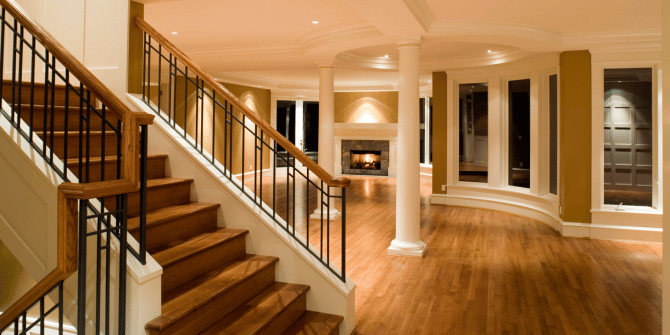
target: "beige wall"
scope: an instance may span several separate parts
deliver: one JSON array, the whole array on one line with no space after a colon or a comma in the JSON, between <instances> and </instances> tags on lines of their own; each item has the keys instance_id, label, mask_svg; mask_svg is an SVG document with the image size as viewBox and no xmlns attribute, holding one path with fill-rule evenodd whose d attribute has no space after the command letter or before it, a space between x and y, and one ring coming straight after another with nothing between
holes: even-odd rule
<instances>
[{"instance_id":1,"label":"beige wall","mask_svg":"<svg viewBox=\"0 0 670 335\"><path fill-rule=\"evenodd\" d=\"M385 91L383 92L335 92L334 99L334 117L335 123L398 123L398 91Z\"/></svg>"},{"instance_id":2,"label":"beige wall","mask_svg":"<svg viewBox=\"0 0 670 335\"><path fill-rule=\"evenodd\" d=\"M591 223L591 217L591 99L591 54L587 51L570 51L561 53L560 58L560 151L560 203L563 208L562 220L566 222Z\"/></svg>"},{"instance_id":3,"label":"beige wall","mask_svg":"<svg viewBox=\"0 0 670 335\"><path fill-rule=\"evenodd\" d=\"M433 126L433 139L433 164L432 175L433 180L432 185L434 194L447 194L441 190L441 185L445 185L447 180L447 148L448 144L447 127L447 107L448 103L447 96L447 74L444 72L433 72L432 76L433 90Z\"/></svg>"},{"instance_id":4,"label":"beige wall","mask_svg":"<svg viewBox=\"0 0 670 335\"><path fill-rule=\"evenodd\" d=\"M665 212L663 224L664 227L670 227L670 215L667 214L670 210L670 105L667 98L662 107L662 134L663 162L662 166L663 186L663 207ZM663 229L663 244L664 242L663 255L662 322L662 335L670 335L670 246L670 229ZM663 17L662 26L662 64L670 64L670 1L663 1L662 8ZM665 74L662 78L662 95L670 98L670 75Z\"/></svg>"}]
</instances>

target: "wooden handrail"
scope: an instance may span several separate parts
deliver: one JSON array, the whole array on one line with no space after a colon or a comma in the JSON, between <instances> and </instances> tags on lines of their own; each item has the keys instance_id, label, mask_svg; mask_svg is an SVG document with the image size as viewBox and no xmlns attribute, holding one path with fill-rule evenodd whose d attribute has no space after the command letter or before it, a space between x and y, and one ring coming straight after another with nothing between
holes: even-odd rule
<instances>
[{"instance_id":1,"label":"wooden handrail","mask_svg":"<svg viewBox=\"0 0 670 335\"><path fill-rule=\"evenodd\" d=\"M278 144L285 149L293 156L329 186L347 188L350 184L350 180L346 178L334 177L312 160L276 130L229 91L173 44L139 16L135 16L134 19L138 27L139 27L171 53L201 79L219 94L226 98L230 103L268 135Z\"/></svg>"},{"instance_id":2,"label":"wooden handrail","mask_svg":"<svg viewBox=\"0 0 670 335\"><path fill-rule=\"evenodd\" d=\"M108 88L52 36L12 0L0 0L0 5L8 12L69 71L108 108L110 112L123 121L121 154L122 158L121 179L117 180L85 184L62 183L58 186L57 223L57 267L16 302L0 315L0 329L4 329L33 304L61 281L65 280L77 270L78 236L78 206L79 200L96 198L133 192L139 190L139 126L152 124L154 116L148 113L132 111Z\"/></svg>"}]
</instances>

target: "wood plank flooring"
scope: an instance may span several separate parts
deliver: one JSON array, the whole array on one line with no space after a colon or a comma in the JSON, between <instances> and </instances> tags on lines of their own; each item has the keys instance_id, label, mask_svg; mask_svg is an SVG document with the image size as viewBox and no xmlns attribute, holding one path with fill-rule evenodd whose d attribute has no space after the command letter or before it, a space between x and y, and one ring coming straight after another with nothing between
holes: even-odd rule
<instances>
[{"instance_id":1,"label":"wood plank flooring","mask_svg":"<svg viewBox=\"0 0 670 335\"><path fill-rule=\"evenodd\" d=\"M352 184L347 193L347 274L356 284L356 334L642 334L661 334L661 302L662 244L564 238L544 224L522 217L490 210L430 205L431 181L421 181L421 239L429 245L425 259L387 256L386 250L395 236L395 179L382 177L351 177ZM331 258L336 265L339 257L339 219L331 224ZM310 241L317 246L321 232L319 225L310 220ZM297 211L296 230L304 232L303 211ZM282 192L277 192L277 203L283 203Z\"/></svg>"}]
</instances>

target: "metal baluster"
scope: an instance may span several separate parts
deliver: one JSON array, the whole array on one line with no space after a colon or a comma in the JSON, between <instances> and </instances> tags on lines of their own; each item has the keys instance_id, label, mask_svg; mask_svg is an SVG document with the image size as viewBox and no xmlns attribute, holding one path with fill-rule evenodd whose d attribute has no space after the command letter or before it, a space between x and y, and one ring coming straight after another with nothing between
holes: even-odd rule
<instances>
[{"instance_id":1,"label":"metal baluster","mask_svg":"<svg viewBox=\"0 0 670 335\"><path fill-rule=\"evenodd\" d=\"M43 110L44 108L43 117L43 128L42 132L43 134L42 138L43 142L43 146L42 150L44 155L46 156L47 140L47 133L48 129L47 125L48 107L48 98L49 76L49 51L45 49L45 77L44 82L45 80L44 91L44 97Z\"/></svg>"},{"instance_id":2,"label":"metal baluster","mask_svg":"<svg viewBox=\"0 0 670 335\"><path fill-rule=\"evenodd\" d=\"M229 169L227 157L228 157L228 102L226 99L224 102L224 156L223 160L224 170L224 177L226 169Z\"/></svg>"},{"instance_id":3,"label":"metal baluster","mask_svg":"<svg viewBox=\"0 0 670 335\"><path fill-rule=\"evenodd\" d=\"M254 183L254 203L256 203L257 197L257 180L258 168L257 164L258 156L258 127L259 126L255 125L254 132Z\"/></svg>"},{"instance_id":4,"label":"metal baluster","mask_svg":"<svg viewBox=\"0 0 670 335\"><path fill-rule=\"evenodd\" d=\"M215 137L216 131L216 124L217 126L216 117L216 104L217 106L216 97L216 91L213 91L212 94L212 145L211 158L212 158L211 162L215 167L215 159L216 135Z\"/></svg>"},{"instance_id":5,"label":"metal baluster","mask_svg":"<svg viewBox=\"0 0 670 335\"><path fill-rule=\"evenodd\" d=\"M21 116L23 101L22 91L23 83L23 56L24 42L23 44L24 36L24 28L21 24L20 30L20 34L18 56L19 60L18 65L18 98L19 100L16 106L17 112L17 119L16 119L19 131L20 133L21 127Z\"/></svg>"},{"instance_id":6,"label":"metal baluster","mask_svg":"<svg viewBox=\"0 0 670 335\"><path fill-rule=\"evenodd\" d=\"M272 198L273 203L272 206L273 214L273 218L276 222L276 169L277 155L277 151L273 149L273 160L274 158L273 167L273 176L272 181L273 179L273 185L272 189L273 193Z\"/></svg>"},{"instance_id":7,"label":"metal baluster","mask_svg":"<svg viewBox=\"0 0 670 335\"><path fill-rule=\"evenodd\" d=\"M140 239L139 243L140 253L140 261L144 266L146 263L146 223L147 201L147 190L148 156L148 127L145 125L141 125L141 142L140 177L140 231L139 235Z\"/></svg>"},{"instance_id":8,"label":"metal baluster","mask_svg":"<svg viewBox=\"0 0 670 335\"><path fill-rule=\"evenodd\" d=\"M233 125L234 115L233 110L234 112L234 106L231 104L229 105L230 109L230 131L228 134L229 138L228 139L229 148L228 149L230 170L229 168L229 179L232 180L232 175L233 161L232 157L233 147Z\"/></svg>"},{"instance_id":9,"label":"metal baluster","mask_svg":"<svg viewBox=\"0 0 670 335\"><path fill-rule=\"evenodd\" d=\"M84 120L83 107L84 109L83 103L83 99L81 99L79 109L79 134L78 132L79 142L78 165L78 172L79 170L78 176L81 183L83 176L83 124ZM83 85L84 84L80 83L80 91L84 92L83 91ZM90 92L88 92L89 102L90 100Z\"/></svg>"},{"instance_id":10,"label":"metal baluster","mask_svg":"<svg viewBox=\"0 0 670 335\"><path fill-rule=\"evenodd\" d=\"M293 193L292 206L292 211L293 231L293 235L295 238L296 231L295 233L296 215L296 203L297 199L296 190L296 181L297 177L296 170L296 165L297 165L295 156L294 158L293 156L293 177L292 175L293 182L292 189Z\"/></svg>"},{"instance_id":11,"label":"metal baluster","mask_svg":"<svg viewBox=\"0 0 670 335\"><path fill-rule=\"evenodd\" d=\"M143 83L143 86L150 86L146 89L147 95L147 99L146 101L149 106L151 105L151 91L150 87L151 77L151 36L148 36L147 49L147 64L146 68L147 74L146 82Z\"/></svg>"},{"instance_id":12,"label":"metal baluster","mask_svg":"<svg viewBox=\"0 0 670 335\"><path fill-rule=\"evenodd\" d=\"M17 102L16 101L16 56L17 51L16 48L17 40L18 22L15 18L14 21L13 39L12 56L12 90L10 107L11 109L11 123L15 122L15 114Z\"/></svg>"},{"instance_id":13,"label":"metal baluster","mask_svg":"<svg viewBox=\"0 0 670 335\"><path fill-rule=\"evenodd\" d=\"M241 158L242 172L241 179L242 177L241 186L241 190L242 190L244 194L245 165L245 158L246 154L245 147L245 131L246 117L243 113L242 116L242 123L241 127L242 137L242 151Z\"/></svg>"},{"instance_id":14,"label":"metal baluster","mask_svg":"<svg viewBox=\"0 0 670 335\"><path fill-rule=\"evenodd\" d=\"M30 129L29 136L29 142L31 143L33 142L34 122L34 103L35 73L36 46L36 39L33 35L32 40L32 44L31 51L32 49L31 60L31 79L30 98L31 96L30 103L30 118L29 125ZM4 71L0 66L0 72Z\"/></svg>"},{"instance_id":15,"label":"metal baluster","mask_svg":"<svg viewBox=\"0 0 670 335\"><path fill-rule=\"evenodd\" d=\"M86 243L87 231L87 216L88 200L80 200L79 213L79 223L78 270L78 300L77 327L81 332L85 332L86 322L86 253L87 247Z\"/></svg>"},{"instance_id":16,"label":"metal baluster","mask_svg":"<svg viewBox=\"0 0 670 335\"><path fill-rule=\"evenodd\" d=\"M172 127L175 128L176 124L176 119L177 99L177 72L178 68L177 67L178 61L175 56L174 61L174 87L170 91L174 90L173 99L173 112L171 117L172 121Z\"/></svg>"},{"instance_id":17,"label":"metal baluster","mask_svg":"<svg viewBox=\"0 0 670 335\"><path fill-rule=\"evenodd\" d=\"M168 117L168 124L172 123L171 122L173 110L172 101L172 88L173 82L172 84L173 70L173 58L171 52L169 55L170 68L169 69L169 74L168 79L169 77L168 94L168 101L167 99L168 105L167 115Z\"/></svg>"},{"instance_id":18,"label":"metal baluster","mask_svg":"<svg viewBox=\"0 0 670 335\"><path fill-rule=\"evenodd\" d=\"M310 172L309 168L308 170L307 168L306 175L306 226L306 243L308 250L309 248L309 222L310 218L309 201L310 201L309 192L310 176L309 178Z\"/></svg>"},{"instance_id":19,"label":"metal baluster","mask_svg":"<svg viewBox=\"0 0 670 335\"><path fill-rule=\"evenodd\" d=\"M63 323L64 307L63 286L63 281L62 281L58 283L59 289L58 288L59 303L59 310L58 321L59 327L58 331L59 335L63 335Z\"/></svg>"},{"instance_id":20,"label":"metal baluster","mask_svg":"<svg viewBox=\"0 0 670 335\"><path fill-rule=\"evenodd\" d=\"M320 197L319 199L321 212L320 213L321 218L320 235L321 233L320 242L320 258L322 262L323 260L323 229L324 217L323 219L324 213L324 204L323 200L324 190L324 184L322 180L321 182L321 186L320 190L321 192Z\"/></svg>"},{"instance_id":21,"label":"metal baluster","mask_svg":"<svg viewBox=\"0 0 670 335\"><path fill-rule=\"evenodd\" d=\"M188 105L188 67L185 67L184 76L184 114L183 131L184 133L183 136L185 140L187 137L187 117L188 109L187 111Z\"/></svg>"},{"instance_id":22,"label":"metal baluster","mask_svg":"<svg viewBox=\"0 0 670 335\"><path fill-rule=\"evenodd\" d=\"M205 94L204 85L204 80L202 80L201 93L201 101L200 99L201 106L200 111L201 109L200 118L201 131L200 134L200 145L201 143L200 151L201 155L203 153L204 145L204 112L205 114L204 103ZM211 121L214 122L214 120Z\"/></svg>"},{"instance_id":23,"label":"metal baluster","mask_svg":"<svg viewBox=\"0 0 670 335\"><path fill-rule=\"evenodd\" d=\"M54 133L55 123L54 119L55 111L55 95L56 71L57 67L55 55L52 54L51 61L51 65L52 69L51 74L51 93L50 97L51 99L50 110L51 108L50 117L50 149L51 147L49 160L51 165L53 166L54 150Z\"/></svg>"},{"instance_id":24,"label":"metal baluster","mask_svg":"<svg viewBox=\"0 0 670 335\"><path fill-rule=\"evenodd\" d=\"M40 334L45 334L45 317L46 319L44 308L44 297L41 297L39 301L40 303L40 317L42 318L40 324Z\"/></svg>"},{"instance_id":25,"label":"metal baluster","mask_svg":"<svg viewBox=\"0 0 670 335\"><path fill-rule=\"evenodd\" d=\"M341 244L341 255L342 261L341 269L342 281L345 282L346 278L345 274L346 250L346 188L341 188L342 196L341 195L342 202L341 227L342 231Z\"/></svg>"},{"instance_id":26,"label":"metal baluster","mask_svg":"<svg viewBox=\"0 0 670 335\"><path fill-rule=\"evenodd\" d=\"M193 138L194 138L194 147L197 152L198 148L198 144L199 132L198 134L199 127L198 122L199 124L199 112L203 112L200 108L199 102L200 96L199 79L200 78L196 75L195 94L196 92L195 105L195 114L194 116L195 130Z\"/></svg>"},{"instance_id":27,"label":"metal baluster","mask_svg":"<svg viewBox=\"0 0 670 335\"><path fill-rule=\"evenodd\" d=\"M162 45L159 44L158 47L158 86L157 107L157 112L160 113L161 109L161 84L162 54Z\"/></svg>"},{"instance_id":28,"label":"metal baluster","mask_svg":"<svg viewBox=\"0 0 670 335\"><path fill-rule=\"evenodd\" d=\"M64 141L64 145L63 162L64 166L63 171L65 176L67 176L68 141L68 129L67 125L69 106L69 72L66 68L65 73L65 79L66 83L65 88L65 114ZM52 116L52 120L55 119L55 112Z\"/></svg>"},{"instance_id":29,"label":"metal baluster","mask_svg":"<svg viewBox=\"0 0 670 335\"><path fill-rule=\"evenodd\" d=\"M111 215L108 215L107 219L106 232L106 253L105 266L106 264L105 273L106 282L105 289L105 334L110 334L109 330L110 326L110 290L111 262L110 252L111 254L111 239L113 234L111 234ZM119 248L121 253L125 253L126 248ZM100 236L100 233L97 234ZM118 202L117 205L118 208Z\"/></svg>"},{"instance_id":30,"label":"metal baluster","mask_svg":"<svg viewBox=\"0 0 670 335\"><path fill-rule=\"evenodd\" d=\"M326 217L327 223L326 227L327 231L326 235L327 253L326 255L328 266L330 266L330 214L330 186L327 186L327 209L328 211Z\"/></svg>"},{"instance_id":31,"label":"metal baluster","mask_svg":"<svg viewBox=\"0 0 670 335\"><path fill-rule=\"evenodd\" d=\"M263 130L261 130L260 143L261 143L260 150L260 160L261 170L259 178L260 176L260 181L259 186L260 184L259 195L259 204L262 209L263 199L262 195L263 193L263 162L264 162L263 158L264 140L263 142L264 134Z\"/></svg>"},{"instance_id":32,"label":"metal baluster","mask_svg":"<svg viewBox=\"0 0 670 335\"><path fill-rule=\"evenodd\" d=\"M101 253L103 249L102 246L102 235L101 231L102 229L101 224L102 219L99 215L96 219L97 223L96 240L96 280L95 303L96 301L95 309L96 313L95 326L95 334L100 334L100 318L101 296L101 263L102 257ZM105 285L107 288L109 283L108 278L109 276L107 272L106 276L107 280ZM106 251L106 256L110 255L109 254L109 250ZM109 236L107 236L107 243L109 243ZM107 315L109 312L107 308L105 311Z\"/></svg>"},{"instance_id":33,"label":"metal baluster","mask_svg":"<svg viewBox=\"0 0 670 335\"><path fill-rule=\"evenodd\" d=\"M147 72L149 69L147 66L147 33L143 31L143 61L142 86L142 93L143 101L144 101L150 106L148 98L146 94L146 82L146 76Z\"/></svg>"},{"instance_id":34,"label":"metal baluster","mask_svg":"<svg viewBox=\"0 0 670 335\"><path fill-rule=\"evenodd\" d=\"M1 13L0 20L1 18L0 27L0 41L2 41L2 46L0 49L0 98L4 99L3 93L4 85L4 49L5 35L6 13L6 9L2 7Z\"/></svg>"},{"instance_id":35,"label":"metal baluster","mask_svg":"<svg viewBox=\"0 0 670 335\"><path fill-rule=\"evenodd\" d=\"M122 203L121 201L122 214L118 215L121 219L120 224L117 219L117 222L120 226L119 232L120 236L120 241L119 274L119 317L118 334L126 334L125 327L126 296L126 267L127 263L126 259L127 241L126 227L127 221L127 193L121 196Z\"/></svg>"}]
</instances>

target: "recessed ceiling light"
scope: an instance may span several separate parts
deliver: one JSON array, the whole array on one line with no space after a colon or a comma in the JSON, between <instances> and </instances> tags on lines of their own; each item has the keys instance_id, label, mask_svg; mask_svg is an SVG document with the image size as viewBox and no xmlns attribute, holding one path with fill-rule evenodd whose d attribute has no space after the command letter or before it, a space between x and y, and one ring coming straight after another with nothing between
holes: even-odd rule
<instances>
[{"instance_id":1,"label":"recessed ceiling light","mask_svg":"<svg viewBox=\"0 0 670 335\"><path fill-rule=\"evenodd\" d=\"M385 55L384 58L389 58L389 55Z\"/></svg>"},{"instance_id":2,"label":"recessed ceiling light","mask_svg":"<svg viewBox=\"0 0 670 335\"><path fill-rule=\"evenodd\" d=\"M177 35L179 33L177 32L172 32L173 35Z\"/></svg>"},{"instance_id":3,"label":"recessed ceiling light","mask_svg":"<svg viewBox=\"0 0 670 335\"><path fill-rule=\"evenodd\" d=\"M491 50L487 50L488 53L491 53L493 51Z\"/></svg>"},{"instance_id":4,"label":"recessed ceiling light","mask_svg":"<svg viewBox=\"0 0 670 335\"><path fill-rule=\"evenodd\" d=\"M314 24L318 24L319 22L320 21L315 21L317 20L311 22Z\"/></svg>"}]
</instances>

